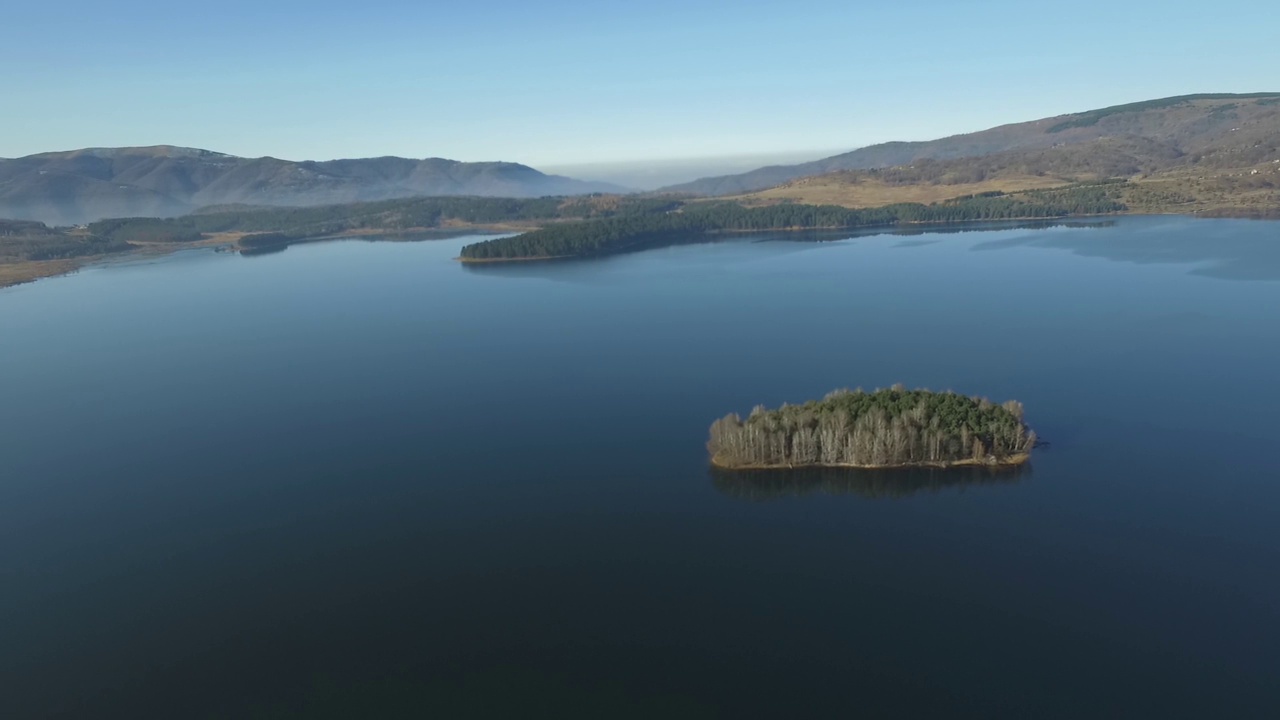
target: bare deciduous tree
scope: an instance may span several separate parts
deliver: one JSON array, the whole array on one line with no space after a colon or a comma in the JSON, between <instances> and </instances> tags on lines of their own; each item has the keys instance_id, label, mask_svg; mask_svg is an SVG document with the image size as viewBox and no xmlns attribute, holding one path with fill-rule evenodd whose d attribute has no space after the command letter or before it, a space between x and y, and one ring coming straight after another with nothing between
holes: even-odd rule
<instances>
[{"instance_id":1,"label":"bare deciduous tree","mask_svg":"<svg viewBox=\"0 0 1280 720\"><path fill-rule=\"evenodd\" d=\"M822 401L783 406L772 411L757 405L746 420L733 413L712 423L708 448L715 464L727 467L840 466L948 465L958 463L1003 464L1021 462L1036 444L1036 435L1025 425L1023 405L1013 400L997 406L984 398L968 397L951 392L909 391L899 385L873 392L839 390L828 394Z\"/></svg>"}]
</instances>

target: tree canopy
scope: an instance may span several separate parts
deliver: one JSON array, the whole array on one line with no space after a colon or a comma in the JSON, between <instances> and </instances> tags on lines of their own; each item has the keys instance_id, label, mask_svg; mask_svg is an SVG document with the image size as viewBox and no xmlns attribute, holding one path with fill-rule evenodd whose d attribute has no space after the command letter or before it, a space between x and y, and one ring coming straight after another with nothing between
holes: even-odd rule
<instances>
[{"instance_id":1,"label":"tree canopy","mask_svg":"<svg viewBox=\"0 0 1280 720\"><path fill-rule=\"evenodd\" d=\"M980 397L968 397L953 392L909 391L899 386L873 392L840 390L819 401L811 401L801 405L785 405L772 411L758 405L746 420L733 413L712 424L708 446L714 464L726 468L817 466L848 466L869 467L968 464L1013 464L1025 459L1037 438L1024 422L1022 405L1013 400L998 406Z\"/></svg>"}]
</instances>

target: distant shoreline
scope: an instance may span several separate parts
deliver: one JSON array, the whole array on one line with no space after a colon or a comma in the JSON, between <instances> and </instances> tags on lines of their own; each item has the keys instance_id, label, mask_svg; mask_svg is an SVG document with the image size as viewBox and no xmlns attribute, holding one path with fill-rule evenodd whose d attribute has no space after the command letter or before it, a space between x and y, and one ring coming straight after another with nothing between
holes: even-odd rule
<instances>
[{"instance_id":1,"label":"distant shoreline","mask_svg":"<svg viewBox=\"0 0 1280 720\"><path fill-rule=\"evenodd\" d=\"M796 226L772 228L724 229L693 231L688 233L711 238L726 236L770 233L839 232L869 231L907 227L922 227L956 225L1041 222L1049 223L1075 219L1085 219L1142 215L1146 213L1123 212L1123 213L1088 214L1052 217L1024 217L989 219L933 221L907 221L875 225L835 227L813 226ZM463 264L484 264L530 262L594 258L620 255L629 252L629 248L620 248L599 253L545 256L471 258L460 256L453 259ZM649 249L639 246L638 250Z\"/></svg>"},{"instance_id":2,"label":"distant shoreline","mask_svg":"<svg viewBox=\"0 0 1280 720\"><path fill-rule=\"evenodd\" d=\"M89 264L107 259L116 255L99 255L71 259L24 261L0 265L0 289L30 283L42 279L70 274ZM125 255L133 253L121 253Z\"/></svg>"},{"instance_id":3,"label":"distant shoreline","mask_svg":"<svg viewBox=\"0 0 1280 720\"><path fill-rule=\"evenodd\" d=\"M729 235L742 235L772 233L826 232L831 233L881 230L908 227L935 227L939 226L1038 222L1051 223L1067 221L1107 218L1160 216L1181 217L1196 219L1234 219L1260 221L1280 221L1280 208L1273 212L1242 209L1217 209L1213 210L1182 213L1129 211L1095 214L1079 214L1049 217L1028 216L1024 217L989 219L923 221L906 221L881 225L871 225L840 227L792 227L690 231L711 238ZM575 255L470 258L460 256L453 259L463 264L496 264L595 258L625 254L630 251L625 248L603 252Z\"/></svg>"},{"instance_id":4,"label":"distant shoreline","mask_svg":"<svg viewBox=\"0 0 1280 720\"><path fill-rule=\"evenodd\" d=\"M246 232L212 233L201 240L177 243L134 243L135 249L122 253L53 260L23 261L0 265L0 290L49 278L72 274L80 269L109 259L142 254L162 255L193 248L229 247L237 251L248 249L238 245L239 239L253 233ZM1280 216L1249 210L1220 209L1204 212L1182 213L1156 213L1129 211L1116 213L1062 216L1049 218L1038 217L941 221L912 221L879 226L843 227L799 227L705 231L701 234L711 237L730 235L775 232L836 232L884 228L1016 222L1050 222L1080 219L1157 215L1210 219L1242 219L1266 221L1280 220ZM526 232L542 227L537 225L496 223L479 225L455 225L442 227L406 229L384 228L360 228L336 234L300 238L282 242L280 246L377 236L436 234L452 236L469 233L513 233ZM463 264L484 264L549 261L614 255L622 253L608 252L591 255L536 256L508 258L453 258Z\"/></svg>"},{"instance_id":5,"label":"distant shoreline","mask_svg":"<svg viewBox=\"0 0 1280 720\"><path fill-rule=\"evenodd\" d=\"M557 256L536 256L509 258L468 258L459 256L452 259L463 264L481 264L504 263L532 262L562 260L583 257L574 255L559 255Z\"/></svg>"},{"instance_id":6,"label":"distant shoreline","mask_svg":"<svg viewBox=\"0 0 1280 720\"><path fill-rule=\"evenodd\" d=\"M73 274L81 269L107 260L145 255L159 256L195 248L226 248L237 252L258 249L241 246L238 240L255 233L243 232L210 233L203 239L187 242L132 242L133 249L124 252L51 260L30 260L0 264L0 290L50 278ZM533 227L498 224L403 229L361 228L334 234L292 239L268 246L273 249L296 245L333 240L356 239L381 236L436 235L441 237L426 237L421 240L446 239L468 234L520 232L529 230Z\"/></svg>"}]
</instances>

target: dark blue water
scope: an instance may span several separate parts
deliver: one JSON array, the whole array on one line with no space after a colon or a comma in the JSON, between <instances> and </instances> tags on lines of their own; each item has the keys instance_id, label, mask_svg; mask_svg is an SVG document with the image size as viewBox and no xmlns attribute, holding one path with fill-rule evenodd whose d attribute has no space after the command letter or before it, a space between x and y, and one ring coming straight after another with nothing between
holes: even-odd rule
<instances>
[{"instance_id":1,"label":"dark blue water","mask_svg":"<svg viewBox=\"0 0 1280 720\"><path fill-rule=\"evenodd\" d=\"M979 718L1275 717L1280 710L1280 224L1134 217L1098 226L870 236L831 242L768 234L583 262L463 268L452 260L465 240L315 243L252 259L199 251L87 269L79 274L0 291L0 718L940 717ZM1047 446L1021 475L919 473L728 476L709 473L703 445L710 420L757 404L803 401L838 387L898 383L1022 400Z\"/></svg>"}]
</instances>

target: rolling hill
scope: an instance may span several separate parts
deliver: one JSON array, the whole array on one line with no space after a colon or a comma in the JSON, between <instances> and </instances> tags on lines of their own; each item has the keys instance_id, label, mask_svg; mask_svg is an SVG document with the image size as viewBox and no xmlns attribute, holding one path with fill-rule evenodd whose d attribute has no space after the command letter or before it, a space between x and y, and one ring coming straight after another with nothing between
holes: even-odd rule
<instances>
[{"instance_id":1,"label":"rolling hill","mask_svg":"<svg viewBox=\"0 0 1280 720\"><path fill-rule=\"evenodd\" d=\"M313 162L294 162L269 157L243 158L204 150L166 146L138 148L89 149L41 154L0 161L0 217L39 221L59 225L81 224L108 217L181 215L209 205L307 206L421 196L462 196L533 197L618 191L622 188L542 173L524 165L502 162L467 163L437 158L419 160L391 157Z\"/></svg>"},{"instance_id":2,"label":"rolling hill","mask_svg":"<svg viewBox=\"0 0 1280 720\"><path fill-rule=\"evenodd\" d=\"M983 131L923 142L894 142L871 146L808 163L766 167L741 174L707 178L668 187L663 191L712 196L738 195L774 188L804 178L844 172L892 169L916 175L913 182L937 184L979 183L1013 176L1061 178L1066 181L1090 178L1130 176L1195 168L1213 171L1257 167L1280 159L1280 93L1189 95L1142 102L998 127Z\"/></svg>"}]
</instances>

